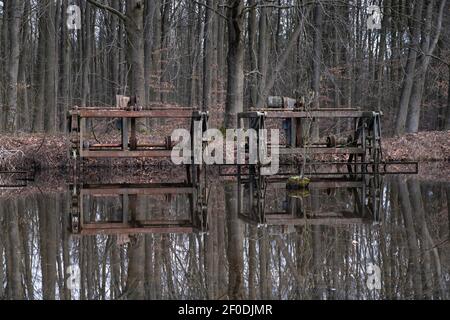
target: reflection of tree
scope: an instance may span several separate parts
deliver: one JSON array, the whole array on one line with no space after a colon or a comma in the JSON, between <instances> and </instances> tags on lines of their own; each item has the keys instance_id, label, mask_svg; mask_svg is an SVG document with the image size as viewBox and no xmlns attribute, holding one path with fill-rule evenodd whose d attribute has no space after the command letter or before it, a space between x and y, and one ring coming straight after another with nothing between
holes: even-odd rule
<instances>
[{"instance_id":1,"label":"reflection of tree","mask_svg":"<svg viewBox=\"0 0 450 320\"><path fill-rule=\"evenodd\" d=\"M385 196L382 202L382 223L378 225L367 224L339 226L320 226L320 230L310 225L280 230L272 227L246 227L237 216L236 205L237 191L234 185L215 185L209 208L209 232L204 235L188 235L182 234L137 236L130 244L118 245L116 236L69 237L67 211L69 197L60 195L37 195L17 199L0 199L0 299L7 299L70 299L165 299L226 298L235 299L252 298L299 299L322 298L330 299L411 298L448 298L449 257L448 242L448 201L450 190L447 185L392 178L382 192ZM67 278L64 272L70 264L79 264L81 272L81 291L70 292L65 282ZM380 267L382 287L381 291L368 291L366 268L371 261ZM163 202L151 199L138 199L136 215L146 214L145 219L151 219L150 212L162 212ZM117 208L117 203L109 200L92 199L90 206L100 216L107 216ZM330 197L333 201L351 204L354 196L346 190L339 190L331 195L319 194L319 206ZM188 201L174 198L169 200L171 212L183 211ZM312 206L312 198L306 198L304 203Z\"/></svg>"},{"instance_id":2,"label":"reflection of tree","mask_svg":"<svg viewBox=\"0 0 450 320\"><path fill-rule=\"evenodd\" d=\"M56 216L57 200L53 197L38 197L37 203L38 205L39 227L39 239L41 259L42 281L42 297L47 300L51 299L55 299L56 295L56 261L57 244L56 225L57 225Z\"/></svg>"},{"instance_id":3,"label":"reflection of tree","mask_svg":"<svg viewBox=\"0 0 450 320\"><path fill-rule=\"evenodd\" d=\"M412 208L410 200L409 193L406 183L403 179L398 179L398 185L397 187L401 210L405 226L405 230L407 239L408 251L408 272L407 276L412 280L414 293L416 298L422 298L422 278L420 272L418 272L420 261L420 254L417 237L414 227L414 221L412 215Z\"/></svg>"},{"instance_id":4,"label":"reflection of tree","mask_svg":"<svg viewBox=\"0 0 450 320\"><path fill-rule=\"evenodd\" d=\"M226 184L225 189L225 209L227 224L227 230L228 234L227 241L228 245L227 249L228 269L228 293L229 299L235 300L244 298L244 283L243 270L244 266L243 259L243 231L239 217L238 219L237 204L237 189L235 185Z\"/></svg>"},{"instance_id":5,"label":"reflection of tree","mask_svg":"<svg viewBox=\"0 0 450 320\"><path fill-rule=\"evenodd\" d=\"M128 253L129 259L128 266L126 290L127 298L134 300L140 299L144 299L144 285L145 263L145 239L143 235L133 235L137 240L131 242L128 247ZM129 209L132 219L139 219L143 217L138 216L143 214L142 211L138 211L136 210L138 199L136 195L130 195L129 204Z\"/></svg>"},{"instance_id":6,"label":"reflection of tree","mask_svg":"<svg viewBox=\"0 0 450 320\"><path fill-rule=\"evenodd\" d=\"M22 299L23 293L23 288L21 278L21 254L19 228L19 220L17 204L17 199L12 201L9 201L4 210L4 222L6 226L5 256L6 260L7 282L7 297L14 299Z\"/></svg>"}]
</instances>

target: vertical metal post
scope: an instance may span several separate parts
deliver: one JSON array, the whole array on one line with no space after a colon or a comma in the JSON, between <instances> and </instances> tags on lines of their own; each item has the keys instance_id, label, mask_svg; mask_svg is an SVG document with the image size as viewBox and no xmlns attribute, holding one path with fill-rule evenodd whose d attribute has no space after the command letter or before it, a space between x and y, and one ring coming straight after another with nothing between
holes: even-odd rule
<instances>
[{"instance_id":1,"label":"vertical metal post","mask_svg":"<svg viewBox=\"0 0 450 320\"><path fill-rule=\"evenodd\" d=\"M80 129L79 134L80 142L79 140L80 146L80 158L83 158L84 150L84 137L86 129L86 118L81 118L80 121Z\"/></svg>"},{"instance_id":2,"label":"vertical metal post","mask_svg":"<svg viewBox=\"0 0 450 320\"><path fill-rule=\"evenodd\" d=\"M367 150L366 145L366 137L367 123L365 119L363 120L362 137L362 148L364 153L361 156L361 162L365 162L366 160L366 154ZM365 170L364 164L362 164L361 167L361 172L364 172Z\"/></svg>"},{"instance_id":3,"label":"vertical metal post","mask_svg":"<svg viewBox=\"0 0 450 320\"><path fill-rule=\"evenodd\" d=\"M122 197L122 222L124 226L128 225L129 217L129 199L128 194L123 194Z\"/></svg>"},{"instance_id":4,"label":"vertical metal post","mask_svg":"<svg viewBox=\"0 0 450 320\"><path fill-rule=\"evenodd\" d=\"M80 191L79 206L80 211L79 222L79 230L80 232L83 228L84 224L84 211L85 213L84 206L84 195L82 191ZM79 188L82 189L82 187L80 184Z\"/></svg>"},{"instance_id":5,"label":"vertical metal post","mask_svg":"<svg viewBox=\"0 0 450 320\"><path fill-rule=\"evenodd\" d=\"M131 118L130 121L130 149L133 151L137 150L137 146L136 127L136 118Z\"/></svg>"},{"instance_id":6,"label":"vertical metal post","mask_svg":"<svg viewBox=\"0 0 450 320\"><path fill-rule=\"evenodd\" d=\"M291 138L291 147L294 148L297 146L297 123L296 118L292 118L290 119L291 125L291 130L290 134Z\"/></svg>"},{"instance_id":7,"label":"vertical metal post","mask_svg":"<svg viewBox=\"0 0 450 320\"><path fill-rule=\"evenodd\" d=\"M128 123L129 119L127 118L122 118L122 150L124 151L128 150L129 145L128 132Z\"/></svg>"},{"instance_id":8,"label":"vertical metal post","mask_svg":"<svg viewBox=\"0 0 450 320\"><path fill-rule=\"evenodd\" d=\"M303 135L302 120L301 118L297 118L296 120L295 118L296 124L296 145L294 146L299 147L303 147Z\"/></svg>"}]
</instances>

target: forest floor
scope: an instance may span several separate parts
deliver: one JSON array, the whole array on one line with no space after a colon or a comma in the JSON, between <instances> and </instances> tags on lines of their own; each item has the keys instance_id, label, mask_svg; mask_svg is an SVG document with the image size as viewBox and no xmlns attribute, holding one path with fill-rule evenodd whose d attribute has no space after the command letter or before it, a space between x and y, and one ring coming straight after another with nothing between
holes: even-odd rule
<instances>
[{"instance_id":1,"label":"forest floor","mask_svg":"<svg viewBox=\"0 0 450 320\"><path fill-rule=\"evenodd\" d=\"M0 168L15 169L28 167L33 164L39 168L45 169L52 168L66 168L70 165L71 161L68 150L70 149L70 139L67 135L29 134L20 133L12 135L0 135ZM400 137L387 138L383 140L383 154L385 160L398 160L428 162L439 161L450 162L450 131L437 131L433 132L422 132L415 134L407 134ZM153 164L170 164L170 159L166 160L138 160L134 161L130 160L122 160L114 163L109 160L104 160L103 164L117 166L139 166ZM86 164L99 164L97 160L96 162L89 162Z\"/></svg>"}]
</instances>

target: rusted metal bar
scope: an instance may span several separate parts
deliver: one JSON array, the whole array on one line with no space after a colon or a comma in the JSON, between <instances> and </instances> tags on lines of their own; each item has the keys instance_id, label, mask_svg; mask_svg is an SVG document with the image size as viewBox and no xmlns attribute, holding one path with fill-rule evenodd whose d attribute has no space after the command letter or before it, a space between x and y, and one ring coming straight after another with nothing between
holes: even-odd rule
<instances>
[{"instance_id":1,"label":"rusted metal bar","mask_svg":"<svg viewBox=\"0 0 450 320\"><path fill-rule=\"evenodd\" d=\"M376 113L369 111L347 110L329 109L331 110L324 109L318 110L304 111L276 110L262 109L264 110L246 112L240 113L238 116L241 118L253 118L257 117L262 111L267 118L278 118L282 119L291 118L373 118Z\"/></svg>"},{"instance_id":2,"label":"rusted metal bar","mask_svg":"<svg viewBox=\"0 0 450 320\"><path fill-rule=\"evenodd\" d=\"M131 234L186 234L195 233L198 229L192 226L186 227L180 227L131 227L127 228L121 227L123 228L101 229L82 229L78 234L83 236L96 235L102 234L103 235L108 235Z\"/></svg>"},{"instance_id":3,"label":"rusted metal bar","mask_svg":"<svg viewBox=\"0 0 450 320\"><path fill-rule=\"evenodd\" d=\"M116 222L87 222L83 225L83 229L99 229L97 230L106 229L134 228L143 227L153 227L157 228L168 227L192 227L192 221L184 219L176 220L166 220L158 219L156 220L141 220L128 222L124 223Z\"/></svg>"},{"instance_id":4,"label":"rusted metal bar","mask_svg":"<svg viewBox=\"0 0 450 320\"><path fill-rule=\"evenodd\" d=\"M169 109L153 110L133 111L119 110L115 109L107 110L103 109L99 110L83 110L78 110L78 115L82 118L192 118L197 116L190 110L184 109Z\"/></svg>"},{"instance_id":5,"label":"rusted metal bar","mask_svg":"<svg viewBox=\"0 0 450 320\"><path fill-rule=\"evenodd\" d=\"M101 149L115 148L120 149L122 148L122 144L116 143L117 144L112 143L108 144L108 143L99 143L95 144L90 144L89 146L89 150L96 151L101 151ZM169 146L167 142L163 142L165 143L142 144L137 144L136 149L137 151L141 148L165 148L169 149L173 148L174 144L172 142ZM94 149L100 149L98 150L92 150Z\"/></svg>"},{"instance_id":6,"label":"rusted metal bar","mask_svg":"<svg viewBox=\"0 0 450 320\"><path fill-rule=\"evenodd\" d=\"M308 184L308 189L312 190L313 189L324 189L347 188L361 188L365 183L361 181L350 181L330 180L325 180L321 181L311 181L309 185ZM278 180L283 180L285 182L273 182L269 179L267 179L267 181L270 185L271 186L280 188L285 189L286 187L286 179L280 179Z\"/></svg>"},{"instance_id":7,"label":"rusted metal bar","mask_svg":"<svg viewBox=\"0 0 450 320\"><path fill-rule=\"evenodd\" d=\"M168 220L158 219L154 219L150 220L141 220L134 222L140 226L192 226L192 221L187 219Z\"/></svg>"},{"instance_id":8,"label":"rusted metal bar","mask_svg":"<svg viewBox=\"0 0 450 320\"><path fill-rule=\"evenodd\" d=\"M370 223L370 219L358 218L338 218L334 217L328 218L304 218L286 217L282 217L278 214L266 214L266 223L269 225L293 225L297 226L312 225L342 225L365 224Z\"/></svg>"},{"instance_id":9,"label":"rusted metal bar","mask_svg":"<svg viewBox=\"0 0 450 320\"><path fill-rule=\"evenodd\" d=\"M103 144L97 143L99 144L90 144L89 147L90 149L95 148L121 148L122 146L123 145L118 143L116 144L112 144L114 143L108 144Z\"/></svg>"},{"instance_id":10,"label":"rusted metal bar","mask_svg":"<svg viewBox=\"0 0 450 320\"><path fill-rule=\"evenodd\" d=\"M81 189L81 195L104 196L108 196L125 194L148 195L154 195L175 194L190 194L194 192L194 188L188 188L190 187L182 188L147 188L149 189L143 188L116 188L110 187L112 188L90 189Z\"/></svg>"},{"instance_id":11,"label":"rusted metal bar","mask_svg":"<svg viewBox=\"0 0 450 320\"><path fill-rule=\"evenodd\" d=\"M304 154L363 154L365 153L364 149L360 148L316 148L313 147L309 148L280 148L279 153L281 155Z\"/></svg>"},{"instance_id":12,"label":"rusted metal bar","mask_svg":"<svg viewBox=\"0 0 450 320\"><path fill-rule=\"evenodd\" d=\"M88 158L134 158L139 157L146 158L166 158L171 156L172 151L168 150L153 150L131 151L123 151L107 150L102 151L83 151L83 157Z\"/></svg>"},{"instance_id":13,"label":"rusted metal bar","mask_svg":"<svg viewBox=\"0 0 450 320\"><path fill-rule=\"evenodd\" d=\"M163 110L178 111L180 110L194 112L199 110L195 108L189 107L170 107L164 106L156 107L144 108L140 110L130 110L125 107L121 108L115 107L82 107L74 106L69 112L70 115L75 114L79 114L80 111L135 111L139 112L146 111L154 111Z\"/></svg>"}]
</instances>

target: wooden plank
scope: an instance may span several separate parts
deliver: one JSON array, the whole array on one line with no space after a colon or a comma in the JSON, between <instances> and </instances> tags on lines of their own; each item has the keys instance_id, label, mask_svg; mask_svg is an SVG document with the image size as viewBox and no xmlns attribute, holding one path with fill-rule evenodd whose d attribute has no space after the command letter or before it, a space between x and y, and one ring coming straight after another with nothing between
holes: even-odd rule
<instances>
[{"instance_id":1,"label":"wooden plank","mask_svg":"<svg viewBox=\"0 0 450 320\"><path fill-rule=\"evenodd\" d=\"M364 154L364 150L361 148L313 148L315 147L307 148L281 148L280 146L279 153L280 155L305 154L360 154Z\"/></svg>"},{"instance_id":2,"label":"wooden plank","mask_svg":"<svg viewBox=\"0 0 450 320\"><path fill-rule=\"evenodd\" d=\"M241 113L238 116L242 118L257 117L260 112L265 113L267 118L278 118L282 119L287 118L370 118L374 117L374 112L368 111L327 109L310 111L301 111L279 110L264 110L259 111L253 111Z\"/></svg>"},{"instance_id":3,"label":"wooden plank","mask_svg":"<svg viewBox=\"0 0 450 320\"><path fill-rule=\"evenodd\" d=\"M299 226L310 225L343 225L364 224L368 224L369 220L361 218L312 218L304 219L306 218L283 217L279 217L279 215L266 215L266 223L269 225L295 225Z\"/></svg>"},{"instance_id":4,"label":"wooden plank","mask_svg":"<svg viewBox=\"0 0 450 320\"><path fill-rule=\"evenodd\" d=\"M124 228L102 229L82 229L79 234L82 235L109 235L130 234L188 234L193 233L197 231L197 229L193 227L153 227L133 228Z\"/></svg>"},{"instance_id":5,"label":"wooden plank","mask_svg":"<svg viewBox=\"0 0 450 320\"><path fill-rule=\"evenodd\" d=\"M192 227L192 222L186 219L178 220L172 220L156 219L154 220L141 220L133 222L123 222L125 223L117 222L89 222L82 225L82 229L115 229L126 228L149 227Z\"/></svg>"},{"instance_id":6,"label":"wooden plank","mask_svg":"<svg viewBox=\"0 0 450 320\"><path fill-rule=\"evenodd\" d=\"M156 227L161 226L180 226L178 227L192 226L192 224L191 220L185 219L174 220L160 219L153 219L151 220L142 220L136 221L137 224L141 226L148 227L152 226Z\"/></svg>"},{"instance_id":7,"label":"wooden plank","mask_svg":"<svg viewBox=\"0 0 450 320\"><path fill-rule=\"evenodd\" d=\"M356 181L340 181L336 180L336 181L331 180L329 181L313 181L309 184L308 189L313 189L346 188L361 188L364 184L364 182ZM278 189L286 188L286 182L280 182L282 181L278 182L272 183L269 182L267 187L274 187ZM287 178L283 180L287 181Z\"/></svg>"},{"instance_id":8,"label":"wooden plank","mask_svg":"<svg viewBox=\"0 0 450 320\"><path fill-rule=\"evenodd\" d=\"M148 189L144 188L110 188L88 189L81 189L81 195L104 196L113 196L130 194L141 195L154 195L177 194L191 194L194 192L194 188L171 188L149 188Z\"/></svg>"},{"instance_id":9,"label":"wooden plank","mask_svg":"<svg viewBox=\"0 0 450 320\"><path fill-rule=\"evenodd\" d=\"M161 158L167 158L171 157L172 151L168 150L156 150L134 151L123 151L106 150L102 151L83 151L82 156L84 158L137 158L141 157L156 158L160 157Z\"/></svg>"},{"instance_id":10,"label":"wooden plank","mask_svg":"<svg viewBox=\"0 0 450 320\"><path fill-rule=\"evenodd\" d=\"M132 111L121 110L113 109L107 110L103 109L97 110L91 110L83 109L78 111L79 116L83 118L191 118L199 116L191 109L162 109L154 110Z\"/></svg>"}]
</instances>

